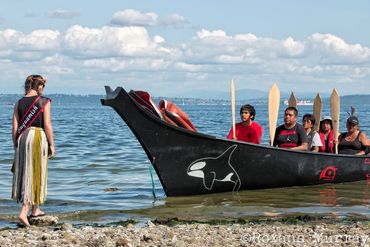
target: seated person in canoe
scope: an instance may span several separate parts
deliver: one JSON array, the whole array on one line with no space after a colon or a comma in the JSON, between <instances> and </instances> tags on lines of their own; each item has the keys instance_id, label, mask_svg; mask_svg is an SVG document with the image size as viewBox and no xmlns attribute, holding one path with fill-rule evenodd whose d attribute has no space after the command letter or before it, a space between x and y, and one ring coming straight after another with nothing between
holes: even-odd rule
<instances>
[{"instance_id":1,"label":"seated person in canoe","mask_svg":"<svg viewBox=\"0 0 370 247\"><path fill-rule=\"evenodd\" d=\"M320 125L319 134L321 141L323 145L319 148L319 152L331 153L335 153L335 148L336 140L335 140L333 128L332 123L332 119L330 116L326 116L321 120Z\"/></svg>"},{"instance_id":2,"label":"seated person in canoe","mask_svg":"<svg viewBox=\"0 0 370 247\"><path fill-rule=\"evenodd\" d=\"M347 120L346 124L347 132L341 134L338 139L339 144L338 145L338 151L341 155L342 154L364 155L369 153L369 146L370 142L365 133L359 129L359 121L357 117L353 116L352 116L347 119Z\"/></svg>"},{"instance_id":3,"label":"seated person in canoe","mask_svg":"<svg viewBox=\"0 0 370 247\"><path fill-rule=\"evenodd\" d=\"M236 140L241 141L259 144L261 143L262 133L263 133L263 129L259 124L254 121L256 113L255 109L252 105L248 104L244 105L240 108L240 115L242 122L236 124L235 127L236 136ZM229 139L233 139L233 128L231 128L227 137Z\"/></svg>"},{"instance_id":4,"label":"seated person in canoe","mask_svg":"<svg viewBox=\"0 0 370 247\"><path fill-rule=\"evenodd\" d=\"M313 128L313 127L315 124L315 117L311 114L305 114L302 119L302 124L306 132L308 139L308 151L318 152L320 147L322 146L322 143L319 135Z\"/></svg>"},{"instance_id":5,"label":"seated person in canoe","mask_svg":"<svg viewBox=\"0 0 370 247\"><path fill-rule=\"evenodd\" d=\"M285 109L284 116L284 124L280 126L276 129L276 132L273 144L273 146L276 146L289 149L306 151L308 148L308 140L306 132L303 126L297 123L298 111L295 107L289 107Z\"/></svg>"}]
</instances>

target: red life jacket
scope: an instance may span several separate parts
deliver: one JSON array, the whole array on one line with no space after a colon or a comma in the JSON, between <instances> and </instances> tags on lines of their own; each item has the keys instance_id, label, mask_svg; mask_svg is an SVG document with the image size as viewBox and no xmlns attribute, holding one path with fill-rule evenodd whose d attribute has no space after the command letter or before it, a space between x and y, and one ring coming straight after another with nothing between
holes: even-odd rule
<instances>
[{"instance_id":1,"label":"red life jacket","mask_svg":"<svg viewBox=\"0 0 370 247\"><path fill-rule=\"evenodd\" d=\"M148 93L144 91L135 91L131 90L129 93L130 96L139 104L145 109L154 115L160 118L162 118L162 115L160 111L153 101Z\"/></svg>"},{"instance_id":2,"label":"red life jacket","mask_svg":"<svg viewBox=\"0 0 370 247\"><path fill-rule=\"evenodd\" d=\"M178 107L173 103L169 101L165 100L161 100L159 103L159 107L161 111L163 118L168 122L176 126L177 126L193 131L197 131L197 130L190 120L187 114L185 113Z\"/></svg>"},{"instance_id":3,"label":"red life jacket","mask_svg":"<svg viewBox=\"0 0 370 247\"><path fill-rule=\"evenodd\" d=\"M336 152L334 150L334 132L335 131L331 130L328 137L328 149L330 150L326 150L325 138L325 134L324 133L320 131L319 134L321 141L323 145L320 147L319 148L319 152L323 152L332 153Z\"/></svg>"}]
</instances>

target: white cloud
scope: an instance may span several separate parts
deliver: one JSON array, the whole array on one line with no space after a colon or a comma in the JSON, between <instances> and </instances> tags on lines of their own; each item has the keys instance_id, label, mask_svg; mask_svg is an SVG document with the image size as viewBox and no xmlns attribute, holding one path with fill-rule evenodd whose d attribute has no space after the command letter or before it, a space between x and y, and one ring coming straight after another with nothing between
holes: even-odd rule
<instances>
[{"instance_id":1,"label":"white cloud","mask_svg":"<svg viewBox=\"0 0 370 247\"><path fill-rule=\"evenodd\" d=\"M107 72L107 71L116 73L120 72L120 73L128 71L133 71L152 72L163 71L167 70L172 63L163 59L145 59L147 58L128 59L124 60L116 58L105 58L103 59L93 59L87 60L83 62L83 67L89 69L95 69Z\"/></svg>"},{"instance_id":2,"label":"white cloud","mask_svg":"<svg viewBox=\"0 0 370 247\"><path fill-rule=\"evenodd\" d=\"M59 51L60 47L60 40L59 42L60 34L58 31L48 30L35 30L28 34L23 33L12 29L8 29L0 32L0 58L6 58L16 60L33 61L42 59L45 56Z\"/></svg>"},{"instance_id":3,"label":"white cloud","mask_svg":"<svg viewBox=\"0 0 370 247\"><path fill-rule=\"evenodd\" d=\"M321 55L321 61L325 63L337 63L341 64L356 63L368 63L370 59L370 48L357 44L352 45L347 43L342 39L338 37L331 34L325 34L315 33L309 37L310 45L313 51L311 52L320 53Z\"/></svg>"},{"instance_id":4,"label":"white cloud","mask_svg":"<svg viewBox=\"0 0 370 247\"><path fill-rule=\"evenodd\" d=\"M63 10L54 10L49 12L48 11L47 17L53 19L70 19L81 16L80 15L80 13L75 11Z\"/></svg>"},{"instance_id":5,"label":"white cloud","mask_svg":"<svg viewBox=\"0 0 370 247\"><path fill-rule=\"evenodd\" d=\"M275 39L267 37L259 37L250 33L245 33L230 35L223 30L200 30L187 40L178 45L169 45L163 36L152 34L143 26L105 26L98 28L92 28L75 25L64 31L52 30L35 30L29 33L25 33L12 29L0 30L0 65L3 71L8 70L18 76L22 77L31 71L35 71L56 77L78 81L89 80L95 77L108 80L127 78L144 83L157 81L167 85L170 91L171 83L187 81L209 83L209 88L215 83L227 82L231 78L247 81L252 85L262 86L263 82L268 85L273 81L296 80L302 82L302 87L307 87L316 81L321 83L326 79L331 81L366 82L370 76L370 48L359 44L350 44L341 38L331 34L322 34L316 33L303 40L295 40L292 36L284 39ZM6 79L14 81L14 77Z\"/></svg>"},{"instance_id":6,"label":"white cloud","mask_svg":"<svg viewBox=\"0 0 370 247\"><path fill-rule=\"evenodd\" d=\"M174 13L164 17L160 17L155 13L151 12L143 13L137 10L131 9L124 9L126 10L115 12L110 22L113 26L140 26L144 27L159 26L173 26L178 28L183 26L187 23L186 18L176 13Z\"/></svg>"},{"instance_id":7,"label":"white cloud","mask_svg":"<svg viewBox=\"0 0 370 247\"><path fill-rule=\"evenodd\" d=\"M130 57L134 56L147 57L162 56L164 57L179 56L179 50L165 47L160 45L166 41L160 36L150 37L147 31L144 27L108 27L106 26L99 29L95 28L86 28L79 26L73 26L67 30L63 38L63 47L71 56L92 58L126 56Z\"/></svg>"},{"instance_id":8,"label":"white cloud","mask_svg":"<svg viewBox=\"0 0 370 247\"><path fill-rule=\"evenodd\" d=\"M33 31L29 34L25 34L21 32L12 29L8 29L0 32L0 39L3 47L7 47L19 51L39 51L54 50L54 51L59 49L59 38L60 34L58 31L48 30L37 30Z\"/></svg>"},{"instance_id":9,"label":"white cloud","mask_svg":"<svg viewBox=\"0 0 370 247\"><path fill-rule=\"evenodd\" d=\"M182 16L176 13L174 13L160 20L161 25L170 26L180 27L184 26L187 22L185 18L185 17Z\"/></svg>"},{"instance_id":10,"label":"white cloud","mask_svg":"<svg viewBox=\"0 0 370 247\"><path fill-rule=\"evenodd\" d=\"M288 54L290 56L295 57L293 56L298 56L302 55L305 49L305 45L301 42L294 41L292 37L290 37L288 38L282 42L283 47L287 55Z\"/></svg>"},{"instance_id":11,"label":"white cloud","mask_svg":"<svg viewBox=\"0 0 370 247\"><path fill-rule=\"evenodd\" d=\"M147 13L142 13L136 10L131 9L128 9L114 13L111 22L113 25L126 26L154 26L158 24L158 15L154 13L151 12Z\"/></svg>"}]
</instances>

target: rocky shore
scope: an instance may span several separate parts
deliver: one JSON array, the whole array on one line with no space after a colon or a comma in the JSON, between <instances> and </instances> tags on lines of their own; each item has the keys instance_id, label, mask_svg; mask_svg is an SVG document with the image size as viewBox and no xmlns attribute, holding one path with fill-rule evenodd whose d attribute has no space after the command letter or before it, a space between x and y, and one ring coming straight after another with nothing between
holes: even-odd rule
<instances>
[{"instance_id":1,"label":"rocky shore","mask_svg":"<svg viewBox=\"0 0 370 247\"><path fill-rule=\"evenodd\" d=\"M178 246L292 246L370 246L370 221L329 223L317 222L264 222L255 223L251 222L210 224L206 223L179 222L172 224L148 221L144 226L139 227L135 224L95 226L75 226L65 223L61 223L45 226L41 225L14 229L4 229L0 231L0 246L78 246Z\"/></svg>"}]
</instances>

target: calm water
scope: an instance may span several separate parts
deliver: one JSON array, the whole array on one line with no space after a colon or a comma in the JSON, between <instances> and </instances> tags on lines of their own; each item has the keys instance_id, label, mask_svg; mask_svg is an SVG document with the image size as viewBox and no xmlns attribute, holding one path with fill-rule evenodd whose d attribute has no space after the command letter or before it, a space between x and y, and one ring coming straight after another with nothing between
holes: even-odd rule
<instances>
[{"instance_id":1,"label":"calm water","mask_svg":"<svg viewBox=\"0 0 370 247\"><path fill-rule=\"evenodd\" d=\"M113 108L101 106L99 101L94 104L76 104L62 105L52 104L52 116L57 152L57 157L49 162L48 197L43 209L50 214L58 215L62 221L76 223L102 223L113 222L135 218L141 220L162 216L170 217L187 216L194 219L207 218L230 218L297 213L315 213L326 214L333 213L340 216L359 215L370 219L370 185L365 181L336 185L327 185L261 190L177 198L166 198L158 178L154 176L156 199L152 197L152 185L149 170L150 163L141 147L129 129L113 110ZM12 105L0 105L0 227L15 226L19 206L10 199L12 175L10 171L13 155L11 139L11 129ZM199 106L183 105L182 109L187 112L199 131L220 137L226 136L231 125L230 106ZM369 105L356 105L356 101L350 103L356 107L362 129L370 135L370 120ZM263 142L268 143L268 123L267 104L256 104L257 120L264 128ZM342 105L342 119L346 119L350 105ZM299 108L301 114L311 111L312 106L303 106ZM324 108L324 115L329 115L329 109ZM344 130L343 120L340 128Z\"/></svg>"}]
</instances>

